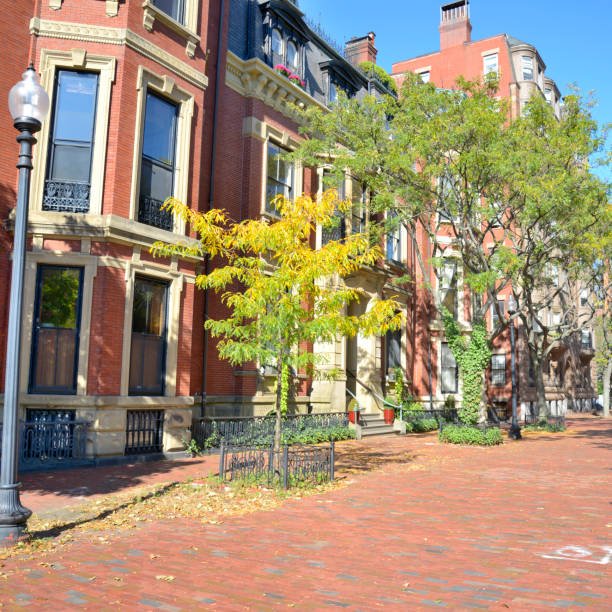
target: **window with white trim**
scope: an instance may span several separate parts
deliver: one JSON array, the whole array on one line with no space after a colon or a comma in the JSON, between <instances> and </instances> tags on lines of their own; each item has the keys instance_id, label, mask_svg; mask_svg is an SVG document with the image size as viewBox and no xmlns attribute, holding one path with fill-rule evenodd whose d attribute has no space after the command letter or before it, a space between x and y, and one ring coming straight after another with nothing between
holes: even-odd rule
<instances>
[{"instance_id":1,"label":"window with white trim","mask_svg":"<svg viewBox=\"0 0 612 612\"><path fill-rule=\"evenodd\" d=\"M497 52L492 54L486 55L483 58L483 69L484 75L491 73L498 74L498 56Z\"/></svg>"},{"instance_id":2,"label":"window with white trim","mask_svg":"<svg viewBox=\"0 0 612 612\"><path fill-rule=\"evenodd\" d=\"M505 353L501 354L493 354L491 357L491 384L497 386L504 386L506 383L506 357Z\"/></svg>"},{"instance_id":3,"label":"window with white trim","mask_svg":"<svg viewBox=\"0 0 612 612\"><path fill-rule=\"evenodd\" d=\"M336 208L333 217L329 224L321 227L321 244L324 245L333 240L337 241L346 238L346 217L345 213ZM330 174L328 170L323 170L323 174L322 178L323 184L323 191L336 187L338 201L343 201L345 198L345 178L341 179L337 185L329 185L330 178Z\"/></svg>"},{"instance_id":4,"label":"window with white trim","mask_svg":"<svg viewBox=\"0 0 612 612\"><path fill-rule=\"evenodd\" d=\"M185 5L184 0L153 0L154 6L179 23L184 25L185 9Z\"/></svg>"},{"instance_id":5,"label":"window with white trim","mask_svg":"<svg viewBox=\"0 0 612 612\"><path fill-rule=\"evenodd\" d=\"M422 83L426 83L430 82L430 71L425 71L418 73L419 76L422 82Z\"/></svg>"},{"instance_id":6,"label":"window with white trim","mask_svg":"<svg viewBox=\"0 0 612 612\"><path fill-rule=\"evenodd\" d=\"M491 304L491 330L493 330L497 327L500 322L500 318L499 317L497 308ZM498 307L501 314L503 316L505 312L505 299L498 299L497 302Z\"/></svg>"},{"instance_id":7,"label":"window with white trim","mask_svg":"<svg viewBox=\"0 0 612 612\"><path fill-rule=\"evenodd\" d=\"M299 63L298 49L296 44L292 41L289 41L287 44L286 63L287 67L296 73L298 71Z\"/></svg>"},{"instance_id":8,"label":"window with white trim","mask_svg":"<svg viewBox=\"0 0 612 612\"><path fill-rule=\"evenodd\" d=\"M458 313L458 285L457 262L455 259L445 259L440 272L439 283L439 291L440 307L445 308L456 320Z\"/></svg>"},{"instance_id":9,"label":"window with white trim","mask_svg":"<svg viewBox=\"0 0 612 612\"><path fill-rule=\"evenodd\" d=\"M522 80L534 80L533 58L530 56L521 56L521 60Z\"/></svg>"},{"instance_id":10,"label":"window with white trim","mask_svg":"<svg viewBox=\"0 0 612 612\"><path fill-rule=\"evenodd\" d=\"M545 98L548 104L551 105L552 105L552 90L548 88L546 88L544 94L545 92Z\"/></svg>"},{"instance_id":11,"label":"window with white trim","mask_svg":"<svg viewBox=\"0 0 612 612\"><path fill-rule=\"evenodd\" d=\"M395 368L401 368L401 329L387 331L385 336L386 362L386 370L388 375L393 375Z\"/></svg>"},{"instance_id":12,"label":"window with white trim","mask_svg":"<svg viewBox=\"0 0 612 612\"><path fill-rule=\"evenodd\" d=\"M583 307L587 306L589 298L589 290L585 288L581 290L580 295L580 306Z\"/></svg>"},{"instance_id":13,"label":"window with white trim","mask_svg":"<svg viewBox=\"0 0 612 612\"><path fill-rule=\"evenodd\" d=\"M397 213L390 211L387 215L388 219L391 219L391 227L387 230L386 237L386 259L395 263L401 263L402 259L401 248L401 225L397 223L396 216L397 218Z\"/></svg>"},{"instance_id":14,"label":"window with white trim","mask_svg":"<svg viewBox=\"0 0 612 612\"><path fill-rule=\"evenodd\" d=\"M274 57L279 56L282 60L283 52L283 38L281 33L279 29L273 28L271 34L271 51Z\"/></svg>"},{"instance_id":15,"label":"window with white trim","mask_svg":"<svg viewBox=\"0 0 612 612\"><path fill-rule=\"evenodd\" d=\"M367 190L365 185L353 177L350 178L351 195L351 200L352 204L351 211L351 233L362 233L366 232L367 226Z\"/></svg>"},{"instance_id":16,"label":"window with white trim","mask_svg":"<svg viewBox=\"0 0 612 612\"><path fill-rule=\"evenodd\" d=\"M277 215L277 211L273 202L274 198L281 195L288 199L294 197L294 179L295 173L293 164L281 158L290 151L278 145L272 141L268 141L267 148L267 170L266 193L266 204L265 208L266 212Z\"/></svg>"},{"instance_id":17,"label":"window with white trim","mask_svg":"<svg viewBox=\"0 0 612 612\"><path fill-rule=\"evenodd\" d=\"M449 343L441 343L441 352L440 363L441 367L440 378L440 392L443 394L453 394L458 392L458 366L454 355L448 344Z\"/></svg>"}]
</instances>

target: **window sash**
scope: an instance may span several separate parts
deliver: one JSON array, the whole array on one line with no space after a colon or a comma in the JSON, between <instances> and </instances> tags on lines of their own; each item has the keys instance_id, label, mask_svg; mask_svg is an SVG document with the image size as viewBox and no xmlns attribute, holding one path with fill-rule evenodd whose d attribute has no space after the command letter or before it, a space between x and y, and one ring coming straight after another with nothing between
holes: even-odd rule
<instances>
[{"instance_id":1,"label":"window sash","mask_svg":"<svg viewBox=\"0 0 612 612\"><path fill-rule=\"evenodd\" d=\"M287 42L287 48L286 59L287 67L291 68L296 71L298 70L299 62L299 58L297 45L292 41Z\"/></svg>"},{"instance_id":2,"label":"window sash","mask_svg":"<svg viewBox=\"0 0 612 612\"><path fill-rule=\"evenodd\" d=\"M497 310L492 304L491 309L491 328L494 329L499 322L499 318L497 312ZM505 313L505 300L502 299L497 301L502 314Z\"/></svg>"},{"instance_id":3,"label":"window sash","mask_svg":"<svg viewBox=\"0 0 612 612\"><path fill-rule=\"evenodd\" d=\"M269 141L268 146L268 170L266 188L266 211L273 214L278 214L272 201L277 195L282 195L286 198L291 198L293 194L294 169L292 164L284 161L279 156L289 151Z\"/></svg>"},{"instance_id":4,"label":"window sash","mask_svg":"<svg viewBox=\"0 0 612 612\"><path fill-rule=\"evenodd\" d=\"M533 58L529 56L521 56L521 64L523 80L534 80Z\"/></svg>"},{"instance_id":5,"label":"window sash","mask_svg":"<svg viewBox=\"0 0 612 612\"><path fill-rule=\"evenodd\" d=\"M272 54L279 56L283 56L283 40L282 36L280 32L277 28L273 28L271 34L271 50Z\"/></svg>"},{"instance_id":6,"label":"window sash","mask_svg":"<svg viewBox=\"0 0 612 612\"><path fill-rule=\"evenodd\" d=\"M458 365L448 343L441 343L441 378L440 385L441 393L457 393L458 389Z\"/></svg>"},{"instance_id":7,"label":"window sash","mask_svg":"<svg viewBox=\"0 0 612 612\"><path fill-rule=\"evenodd\" d=\"M29 389L29 393L76 394L82 301L83 268L77 267L39 265L37 272L34 322L33 326ZM48 294L45 287L49 288Z\"/></svg>"},{"instance_id":8,"label":"window sash","mask_svg":"<svg viewBox=\"0 0 612 612\"><path fill-rule=\"evenodd\" d=\"M446 260L443 264L439 281L440 304L448 310L456 320L458 313L458 285L457 262Z\"/></svg>"},{"instance_id":9,"label":"window sash","mask_svg":"<svg viewBox=\"0 0 612 612\"><path fill-rule=\"evenodd\" d=\"M496 54L492 54L484 56L483 61L484 74L486 75L490 73L498 74L498 55Z\"/></svg>"},{"instance_id":10,"label":"window sash","mask_svg":"<svg viewBox=\"0 0 612 612\"><path fill-rule=\"evenodd\" d=\"M495 354L491 356L491 385L506 385L506 354Z\"/></svg>"},{"instance_id":11,"label":"window sash","mask_svg":"<svg viewBox=\"0 0 612 612\"><path fill-rule=\"evenodd\" d=\"M387 373L390 373L395 367L401 367L401 330L387 331L385 338L386 360Z\"/></svg>"},{"instance_id":12,"label":"window sash","mask_svg":"<svg viewBox=\"0 0 612 612\"><path fill-rule=\"evenodd\" d=\"M136 277L134 283L134 300L132 310L132 324L129 381L129 395L163 395L165 391L165 363L167 348L168 291L169 287L167 283L146 278Z\"/></svg>"},{"instance_id":13,"label":"window sash","mask_svg":"<svg viewBox=\"0 0 612 612\"><path fill-rule=\"evenodd\" d=\"M184 24L185 3L184 0L153 0L153 4L160 10L172 18L179 23Z\"/></svg>"}]
</instances>

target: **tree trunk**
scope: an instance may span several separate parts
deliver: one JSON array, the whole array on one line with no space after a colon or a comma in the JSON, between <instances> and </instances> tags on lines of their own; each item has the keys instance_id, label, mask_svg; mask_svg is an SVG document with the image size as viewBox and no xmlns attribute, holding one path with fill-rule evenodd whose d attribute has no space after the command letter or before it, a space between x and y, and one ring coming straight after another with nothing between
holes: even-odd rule
<instances>
[{"instance_id":1,"label":"tree trunk","mask_svg":"<svg viewBox=\"0 0 612 612\"><path fill-rule=\"evenodd\" d=\"M610 417L610 385L612 377L612 358L609 358L606 365L603 375L603 417Z\"/></svg>"},{"instance_id":2,"label":"tree trunk","mask_svg":"<svg viewBox=\"0 0 612 612\"><path fill-rule=\"evenodd\" d=\"M274 452L274 469L275 473L280 479L280 466L281 460L280 456L281 434L282 416L281 412L282 398L282 374L284 362L281 354L277 361L277 377L276 400L276 416L274 442L273 450Z\"/></svg>"},{"instance_id":3,"label":"tree trunk","mask_svg":"<svg viewBox=\"0 0 612 612\"><path fill-rule=\"evenodd\" d=\"M544 380L542 366L542 362L538 357L535 351L530 350L533 366L534 383L535 383L537 402L537 412L539 417L546 416L547 412Z\"/></svg>"}]
</instances>

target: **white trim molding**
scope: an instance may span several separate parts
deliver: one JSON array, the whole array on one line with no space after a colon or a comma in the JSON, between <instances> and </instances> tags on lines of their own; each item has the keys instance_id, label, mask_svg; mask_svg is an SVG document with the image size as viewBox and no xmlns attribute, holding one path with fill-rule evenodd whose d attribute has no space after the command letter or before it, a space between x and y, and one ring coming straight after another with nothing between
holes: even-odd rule
<instances>
[{"instance_id":1,"label":"white trim molding","mask_svg":"<svg viewBox=\"0 0 612 612\"><path fill-rule=\"evenodd\" d=\"M185 0L185 23L183 24L177 21L154 5L152 0L146 0L142 3L143 13L143 27L148 31L152 31L156 20L164 25L186 40L186 55L191 58L195 56L196 45L200 43L200 36L196 35L199 2L196 0Z\"/></svg>"}]
</instances>

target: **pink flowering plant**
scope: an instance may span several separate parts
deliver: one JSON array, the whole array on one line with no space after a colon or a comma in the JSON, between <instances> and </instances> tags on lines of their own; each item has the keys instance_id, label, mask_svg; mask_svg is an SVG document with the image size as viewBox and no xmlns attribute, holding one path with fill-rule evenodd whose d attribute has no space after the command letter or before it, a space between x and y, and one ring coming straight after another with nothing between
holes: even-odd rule
<instances>
[{"instance_id":1,"label":"pink flowering plant","mask_svg":"<svg viewBox=\"0 0 612 612\"><path fill-rule=\"evenodd\" d=\"M305 90L305 81L301 79L299 75L293 73L285 66L281 64L274 65L274 70L281 74L285 76L295 85Z\"/></svg>"}]
</instances>

